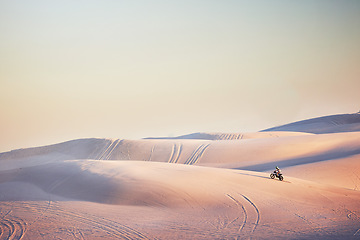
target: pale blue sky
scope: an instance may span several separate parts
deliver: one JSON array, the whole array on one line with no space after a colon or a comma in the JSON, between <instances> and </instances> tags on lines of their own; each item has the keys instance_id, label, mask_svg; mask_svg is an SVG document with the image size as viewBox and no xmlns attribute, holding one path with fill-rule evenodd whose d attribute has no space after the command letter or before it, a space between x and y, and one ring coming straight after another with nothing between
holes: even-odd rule
<instances>
[{"instance_id":1,"label":"pale blue sky","mask_svg":"<svg viewBox=\"0 0 360 240\"><path fill-rule=\"evenodd\" d=\"M136 138L185 134L200 131L214 131L235 132L256 131L273 126L307 118L330 114L354 112L360 110L360 1L309 1L268 0L240 1L106 1L10 1L0 0L0 112L0 152L16 148L40 145L85 137Z\"/></svg>"}]
</instances>

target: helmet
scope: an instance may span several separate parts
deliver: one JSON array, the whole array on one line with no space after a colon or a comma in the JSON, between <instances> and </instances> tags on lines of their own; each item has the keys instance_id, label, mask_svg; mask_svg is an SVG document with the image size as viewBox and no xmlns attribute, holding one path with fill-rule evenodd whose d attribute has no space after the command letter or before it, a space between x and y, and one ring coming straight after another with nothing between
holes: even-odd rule
<instances>
[{"instance_id":1,"label":"helmet","mask_svg":"<svg viewBox=\"0 0 360 240\"><path fill-rule=\"evenodd\" d=\"M279 169L278 165L277 167L276 165L276 169Z\"/></svg>"}]
</instances>

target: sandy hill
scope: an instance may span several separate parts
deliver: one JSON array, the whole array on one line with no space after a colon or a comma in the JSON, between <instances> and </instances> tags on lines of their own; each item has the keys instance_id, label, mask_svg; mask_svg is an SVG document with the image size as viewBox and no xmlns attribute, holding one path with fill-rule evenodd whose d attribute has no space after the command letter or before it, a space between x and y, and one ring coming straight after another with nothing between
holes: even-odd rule
<instances>
[{"instance_id":1,"label":"sandy hill","mask_svg":"<svg viewBox=\"0 0 360 240\"><path fill-rule=\"evenodd\" d=\"M327 116L305 120L288 124L267 129L262 131L284 131L303 132L319 134L327 133L346 132L360 131L360 113L353 114L343 114Z\"/></svg>"},{"instance_id":2,"label":"sandy hill","mask_svg":"<svg viewBox=\"0 0 360 240\"><path fill-rule=\"evenodd\" d=\"M0 154L0 159L4 164L0 168L7 166L17 166L17 163L30 164L79 159L108 160L122 160L160 162L185 164L258 171L268 171L277 165L288 167L351 156L360 154L360 132L350 132L346 133L322 134L321 135L309 134L268 138L255 138L232 141L222 140L217 141L190 139L153 139L131 140L109 139L81 139L48 146L10 151Z\"/></svg>"},{"instance_id":3,"label":"sandy hill","mask_svg":"<svg viewBox=\"0 0 360 240\"><path fill-rule=\"evenodd\" d=\"M0 153L0 239L272 239L360 239L360 132L347 132L316 134L297 132L268 131L256 133L227 134L221 133L197 133L173 138L129 140L123 139L80 139L52 145ZM282 169L285 177L283 182L269 178L269 174L277 164ZM308 122L296 123L298 128L308 128Z\"/></svg>"},{"instance_id":4,"label":"sandy hill","mask_svg":"<svg viewBox=\"0 0 360 240\"><path fill-rule=\"evenodd\" d=\"M166 137L148 138L145 139L188 139L209 140L240 140L244 139L265 138L279 137L288 136L293 136L304 135L307 133L293 132L283 132L279 131L279 132L274 131L272 132L268 132L238 133L195 133L174 137Z\"/></svg>"}]
</instances>

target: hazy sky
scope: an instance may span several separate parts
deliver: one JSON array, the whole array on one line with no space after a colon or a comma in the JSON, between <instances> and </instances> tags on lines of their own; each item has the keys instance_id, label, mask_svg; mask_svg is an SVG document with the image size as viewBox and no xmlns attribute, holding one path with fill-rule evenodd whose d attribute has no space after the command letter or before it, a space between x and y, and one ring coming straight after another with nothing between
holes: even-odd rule
<instances>
[{"instance_id":1,"label":"hazy sky","mask_svg":"<svg viewBox=\"0 0 360 240\"><path fill-rule=\"evenodd\" d=\"M44 145L78 138L93 137L105 137L134 139L151 136L168 136L186 134L194 132L241 132L255 131L298 120L325 115L356 112L360 110L360 1L272 0L218 0L164 1L66 0L58 1L0 0L0 151L32 146Z\"/></svg>"}]
</instances>

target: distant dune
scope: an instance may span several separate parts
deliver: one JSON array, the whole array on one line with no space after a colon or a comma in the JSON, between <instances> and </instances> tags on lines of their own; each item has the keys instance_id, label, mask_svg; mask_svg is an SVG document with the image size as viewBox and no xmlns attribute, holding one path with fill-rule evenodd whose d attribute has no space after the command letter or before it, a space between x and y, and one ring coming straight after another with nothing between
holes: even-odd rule
<instances>
[{"instance_id":1,"label":"distant dune","mask_svg":"<svg viewBox=\"0 0 360 240\"><path fill-rule=\"evenodd\" d=\"M277 132L273 131L274 132L264 132L242 133L196 133L174 137L170 137L144 138L147 139L188 139L209 140L239 140L244 139L265 138L278 137L289 136L293 136L304 135L307 133L291 132L280 132L282 131Z\"/></svg>"},{"instance_id":2,"label":"distant dune","mask_svg":"<svg viewBox=\"0 0 360 240\"><path fill-rule=\"evenodd\" d=\"M302 132L320 134L328 133L345 132L349 132L360 131L360 113L356 113L354 114L343 114L327 116L305 120L276 127L270 128L262 131L285 131Z\"/></svg>"},{"instance_id":3,"label":"distant dune","mask_svg":"<svg viewBox=\"0 0 360 240\"><path fill-rule=\"evenodd\" d=\"M358 114L345 114L306 120L256 133L197 133L171 138L152 138L136 140L116 139L79 139L52 145L0 153L0 239L273 239L360 239L360 131L351 131L358 126ZM285 178L283 182L269 177L276 165L282 169Z\"/></svg>"}]
</instances>

